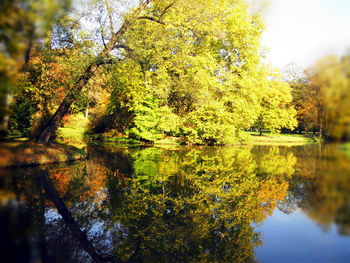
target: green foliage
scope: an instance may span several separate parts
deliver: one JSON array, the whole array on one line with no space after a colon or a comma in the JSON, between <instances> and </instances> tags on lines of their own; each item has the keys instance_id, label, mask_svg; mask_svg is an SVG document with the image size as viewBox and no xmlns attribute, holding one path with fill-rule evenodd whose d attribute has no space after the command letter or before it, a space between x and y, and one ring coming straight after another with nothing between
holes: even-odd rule
<instances>
[{"instance_id":1,"label":"green foliage","mask_svg":"<svg viewBox=\"0 0 350 263\"><path fill-rule=\"evenodd\" d=\"M9 131L10 135L18 136L29 137L30 134L33 121L33 115L36 110L35 106L30 99L24 97L20 97L15 99L15 103L12 104L10 109L11 113L9 121L9 127L10 127Z\"/></svg>"},{"instance_id":2,"label":"green foliage","mask_svg":"<svg viewBox=\"0 0 350 263\"><path fill-rule=\"evenodd\" d=\"M175 136L183 136L183 141L192 144L226 144L235 142L243 130L253 124L257 117L267 76L260 61L259 44L263 26L258 14L251 14L247 5L242 1L220 1L220 3L208 2L204 5L200 1L194 2L179 1L170 6L171 12L165 12L160 18L164 25L144 19L139 19L123 37L128 47L123 53L127 58L116 67L112 84L118 96L112 96L110 109L114 112L133 111L133 126L130 130L133 137L154 140L150 133L154 132L155 138L160 133ZM159 1L151 1L149 16L158 17L167 4ZM154 110L150 105L144 106L144 97L152 97L157 100L160 111L151 113L147 108Z\"/></svg>"},{"instance_id":3,"label":"green foliage","mask_svg":"<svg viewBox=\"0 0 350 263\"><path fill-rule=\"evenodd\" d=\"M229 115L220 104L216 103L212 103L198 108L194 111L190 113L186 120L184 128L184 134L189 143L196 144L208 144L212 145L217 144L224 144L233 143L235 139L235 127L232 122L233 122Z\"/></svg>"},{"instance_id":4,"label":"green foliage","mask_svg":"<svg viewBox=\"0 0 350 263\"><path fill-rule=\"evenodd\" d=\"M182 138L183 143L197 144L223 145L245 140L240 134L259 120L261 126L274 131L284 127L293 128L295 125L293 108L289 106L290 89L278 80L270 81L271 74L262 63L260 52L260 43L263 26L259 13L254 13L243 0L206 1L204 5L201 0L172 2L168 1L152 0L147 6L131 9L124 17L125 30L113 40L113 17L115 9L110 7L108 2L98 2L97 6L105 5L108 15L99 10L101 18L105 15L109 17L110 39L119 50L109 55L108 43L100 45L82 28L78 20L68 17L57 20L55 30L48 34L45 50L36 49L28 70L23 79L31 84L37 110L33 127L39 127L36 120L40 117L38 112L43 111L52 114L67 94L74 100L70 109L70 113L89 112L91 134L115 130L137 140L153 142L168 135ZM73 92L81 78L90 80L80 92ZM98 59L99 68L88 74L86 70L91 65L96 65ZM105 25L100 20L101 32L104 36ZM96 59L96 50L105 49ZM100 92L103 88L110 96Z\"/></svg>"},{"instance_id":5,"label":"green foliage","mask_svg":"<svg viewBox=\"0 0 350 263\"><path fill-rule=\"evenodd\" d=\"M128 133L131 138L152 142L156 140L161 138L162 136L161 132L158 127L160 118L158 111L158 105L157 100L151 99L146 98L144 101L137 105L135 107L133 111L135 117L134 117L132 125Z\"/></svg>"},{"instance_id":6,"label":"green foliage","mask_svg":"<svg viewBox=\"0 0 350 263\"><path fill-rule=\"evenodd\" d=\"M158 125L159 130L166 134L166 135L175 136L179 136L181 133L182 121L181 117L174 113L169 107L165 106L159 109L159 117L160 119Z\"/></svg>"},{"instance_id":7,"label":"green foliage","mask_svg":"<svg viewBox=\"0 0 350 263\"><path fill-rule=\"evenodd\" d=\"M256 123L255 123L254 127L258 128L260 132L264 129L274 133L278 132L282 128L286 128L292 130L296 127L298 123L296 119L296 111L291 104L293 99L292 98L290 86L285 82L283 82L278 78L269 81L264 93L260 106L260 113Z\"/></svg>"},{"instance_id":8,"label":"green foliage","mask_svg":"<svg viewBox=\"0 0 350 263\"><path fill-rule=\"evenodd\" d=\"M27 63L32 49L34 45L35 40L46 37L47 29L51 27L54 21L64 14L70 4L69 0L60 1L50 0L6 0L1 1L0 18L0 44L1 48L0 53L0 130L6 129L4 120L8 117L8 95L15 91L14 87L17 83L18 77L18 73L26 67L25 63Z\"/></svg>"},{"instance_id":9,"label":"green foliage","mask_svg":"<svg viewBox=\"0 0 350 263\"><path fill-rule=\"evenodd\" d=\"M350 102L350 54L341 58L331 56L321 59L314 67L314 71L311 77L311 85L316 87L317 93L316 101L317 105L317 114L320 121L320 125L323 129L322 133L327 138L335 140L350 139L350 112L349 108Z\"/></svg>"}]
</instances>

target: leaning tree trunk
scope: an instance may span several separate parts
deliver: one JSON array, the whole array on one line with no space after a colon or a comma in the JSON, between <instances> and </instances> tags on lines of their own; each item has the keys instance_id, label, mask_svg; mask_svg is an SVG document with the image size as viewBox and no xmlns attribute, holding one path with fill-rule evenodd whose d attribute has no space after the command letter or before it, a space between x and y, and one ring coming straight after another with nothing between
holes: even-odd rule
<instances>
[{"instance_id":1,"label":"leaning tree trunk","mask_svg":"<svg viewBox=\"0 0 350 263\"><path fill-rule=\"evenodd\" d=\"M137 20L138 20L141 13L147 6L152 0L148 0L143 3L139 7L135 12L131 19L125 20L121 28L116 32L100 54L97 57L87 68L82 74L78 80L74 83L73 87L75 87L64 99L59 107L43 131L38 138L37 142L41 143L48 144L50 139L53 135L62 119L68 111L73 102L75 101L79 93L88 82L97 70L100 65L103 64L105 59L111 51L115 48L117 43L131 25Z\"/></svg>"},{"instance_id":2,"label":"leaning tree trunk","mask_svg":"<svg viewBox=\"0 0 350 263\"><path fill-rule=\"evenodd\" d=\"M79 79L75 85L75 89L66 96L53 116L50 120L46 127L40 135L37 140L37 142L42 143L48 144L49 140L52 136L56 130L59 124L64 116L68 111L70 107L76 98L76 94L79 93L96 71L98 68L98 63L95 61L88 67Z\"/></svg>"},{"instance_id":3,"label":"leaning tree trunk","mask_svg":"<svg viewBox=\"0 0 350 263\"><path fill-rule=\"evenodd\" d=\"M83 232L62 200L59 194L52 183L48 177L46 172L41 171L37 177L36 177L38 182L45 191L48 196L53 202L56 207L58 212L62 217L64 221L67 225L71 231L72 235L78 240L81 247L90 255L94 262L103 262L112 261L112 259L108 259L103 257L102 255L98 253L92 243L88 239L86 233Z\"/></svg>"}]
</instances>

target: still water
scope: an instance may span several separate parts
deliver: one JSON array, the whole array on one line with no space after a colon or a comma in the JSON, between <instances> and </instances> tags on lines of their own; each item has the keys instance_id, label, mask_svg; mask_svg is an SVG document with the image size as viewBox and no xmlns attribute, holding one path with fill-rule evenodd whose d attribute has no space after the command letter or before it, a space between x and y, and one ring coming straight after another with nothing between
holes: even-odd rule
<instances>
[{"instance_id":1,"label":"still water","mask_svg":"<svg viewBox=\"0 0 350 263\"><path fill-rule=\"evenodd\" d=\"M146 147L126 148L109 145L96 145L88 147L89 159L67 165L55 165L33 168L0 170L0 262L313 262L350 262L350 157L339 151L335 145L281 146L201 147L166 148Z\"/></svg>"}]
</instances>

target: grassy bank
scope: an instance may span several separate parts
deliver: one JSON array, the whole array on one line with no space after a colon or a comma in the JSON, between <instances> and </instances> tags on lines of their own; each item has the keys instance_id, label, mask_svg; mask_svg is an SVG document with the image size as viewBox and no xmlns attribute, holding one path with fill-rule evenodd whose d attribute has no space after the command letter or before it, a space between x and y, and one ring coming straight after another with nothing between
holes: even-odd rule
<instances>
[{"instance_id":1,"label":"grassy bank","mask_svg":"<svg viewBox=\"0 0 350 263\"><path fill-rule=\"evenodd\" d=\"M258 133L252 132L247 132L247 140L245 143L249 144L266 145L303 145L318 142L317 138L310 136L301 135L297 134L263 134L261 137ZM104 134L93 134L90 138L94 141L109 142L119 144L129 144L133 145L138 144L142 144L142 142L134 139L128 138L124 135L119 135L114 137L110 135ZM181 138L168 136L162 139L155 141L153 145L181 145Z\"/></svg>"},{"instance_id":2,"label":"grassy bank","mask_svg":"<svg viewBox=\"0 0 350 263\"><path fill-rule=\"evenodd\" d=\"M86 141L106 142L111 143L127 145L131 145L146 144L138 140L132 138L128 138L128 136L115 130L110 130L103 133L91 134L86 134L87 132L88 121L83 114L78 114L70 117L63 127L59 128L58 131L57 142L72 145L81 148L86 145ZM245 143L263 145L303 145L313 143L319 140L315 137L312 134L279 134L263 133L262 137L258 132L246 132L244 133L249 136L243 136L247 139ZM167 136L162 139L155 141L153 145L180 145L183 138Z\"/></svg>"},{"instance_id":3,"label":"grassy bank","mask_svg":"<svg viewBox=\"0 0 350 263\"><path fill-rule=\"evenodd\" d=\"M70 117L69 118L65 123L63 127L58 128L56 141L59 143L70 145L80 148L84 147L86 145L85 140L85 134L87 130L88 121L82 113L78 113L80 114L68 116Z\"/></svg>"},{"instance_id":4,"label":"grassy bank","mask_svg":"<svg viewBox=\"0 0 350 263\"><path fill-rule=\"evenodd\" d=\"M266 133L261 136L258 132L246 132L249 134L248 143L252 144L265 145L303 145L317 142L317 139L311 136L311 135L289 134L276 134Z\"/></svg>"},{"instance_id":5,"label":"grassy bank","mask_svg":"<svg viewBox=\"0 0 350 263\"><path fill-rule=\"evenodd\" d=\"M346 142L348 143L345 143L339 146L339 149L347 155L350 156L350 142Z\"/></svg>"},{"instance_id":6,"label":"grassy bank","mask_svg":"<svg viewBox=\"0 0 350 263\"><path fill-rule=\"evenodd\" d=\"M73 146L66 145L60 144L52 144L48 147L41 144L37 144L29 141L13 141L9 142L0 142L0 168L9 167L39 165L52 163L67 162L76 160L81 159L86 157L85 151L80 149Z\"/></svg>"}]
</instances>

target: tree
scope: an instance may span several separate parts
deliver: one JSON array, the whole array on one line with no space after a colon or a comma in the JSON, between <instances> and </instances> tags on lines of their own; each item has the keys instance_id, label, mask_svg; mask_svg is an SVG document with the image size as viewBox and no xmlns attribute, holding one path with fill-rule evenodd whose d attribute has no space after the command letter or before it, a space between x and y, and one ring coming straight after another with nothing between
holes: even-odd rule
<instances>
[{"instance_id":1,"label":"tree","mask_svg":"<svg viewBox=\"0 0 350 263\"><path fill-rule=\"evenodd\" d=\"M106 59L108 59L110 52L116 48L121 40L121 38L130 27L139 19L143 18L142 15L144 14L147 7L151 2L151 0L147 0L145 1L140 1L140 5L138 8L134 9L132 13L127 16L124 20L122 25L116 33L114 33L110 40L103 49L96 57L92 59L89 64L76 80L73 85L74 88L67 95L63 100L59 107L37 140L39 142L47 144L57 128L60 122L69 109L72 104L76 99L78 93L87 85L89 81L94 75L97 71L100 65L107 63Z\"/></svg>"},{"instance_id":2,"label":"tree","mask_svg":"<svg viewBox=\"0 0 350 263\"><path fill-rule=\"evenodd\" d=\"M285 128L293 130L297 125L297 121L295 118L296 112L294 108L291 104L292 102L292 98L290 86L286 83L277 78L269 81L267 87L264 91L264 94L260 106L260 113L257 121L255 125L259 130L261 136L264 128L272 132L276 132L282 128Z\"/></svg>"},{"instance_id":3,"label":"tree","mask_svg":"<svg viewBox=\"0 0 350 263\"><path fill-rule=\"evenodd\" d=\"M269 74L262 63L260 52L260 42L263 26L259 13L252 13L244 0L204 1L166 0L143 0L129 8L120 20L122 10L116 2L107 1L97 1L97 8L93 11L97 18L96 30L89 36L93 43L81 41L83 35L87 33L82 30L71 30L72 23L54 23L46 38L46 45L43 51L43 67L40 72L42 78L52 70L51 61L64 68L69 76L67 83L60 83L60 78L50 80L51 86L61 86L64 96L55 112L37 137L37 141L47 144L63 118L74 103L78 105L78 100L96 76L105 71L111 79L108 83L113 89L111 103L107 111L108 119L114 117L119 113L125 118L125 125L120 125L123 132L142 140L151 141L163 135L175 135L183 138L185 143L208 144L222 144L236 142L243 130L254 124L261 113L262 100L267 98L266 92ZM277 129L276 121L270 118L269 128ZM54 54L61 50L64 55L56 62ZM50 86L38 81L35 88ZM288 117L280 112L277 118ZM274 105L274 112L280 106ZM278 92L270 93L279 97ZM115 118L112 123L121 118Z\"/></svg>"},{"instance_id":4,"label":"tree","mask_svg":"<svg viewBox=\"0 0 350 263\"><path fill-rule=\"evenodd\" d=\"M349 82L350 82L349 71L350 66L349 61L345 56L341 59L332 56L321 59L315 66L315 73L312 77L312 85L316 86L320 95L319 103L320 133L329 139L340 140L345 138L346 134L349 134L350 130L350 112L348 106L350 103L350 97L349 93L350 89Z\"/></svg>"},{"instance_id":5,"label":"tree","mask_svg":"<svg viewBox=\"0 0 350 263\"><path fill-rule=\"evenodd\" d=\"M248 6L244 1L207 1L204 6L201 1L190 2L186 1L177 1L172 4L154 1L151 9L156 15L152 18L136 20L131 29L123 35L124 59L117 68L119 78L116 82L115 89L122 87L126 90L126 97L120 93L114 92L122 96L118 99L112 98L115 107L120 112L126 109L133 114L133 118L137 118L138 113L132 111L140 104L145 104L143 98L153 97L161 111L169 112L172 117L168 121L167 126L172 127L172 133L186 138L186 142L202 144L208 143L215 144L221 144L233 142L242 130L253 124L258 114L257 109L261 99L267 76L261 64L259 52L260 46L260 38L263 26L258 15L250 13ZM156 130L166 133L170 130L163 126ZM181 123L181 127L175 125L171 122ZM125 76L133 76L125 81ZM154 118L155 125L160 122ZM171 10L164 14L162 10ZM133 64L133 71L128 70ZM152 23L155 19L159 23Z\"/></svg>"},{"instance_id":6,"label":"tree","mask_svg":"<svg viewBox=\"0 0 350 263\"><path fill-rule=\"evenodd\" d=\"M301 87L301 102L298 108L298 114L305 127L306 130L318 130L319 136L334 140L343 140L349 137L350 131L350 113L348 106L350 102L349 89L349 83L350 79L349 74L349 56L344 56L340 58L333 56L329 56L319 60L313 67L308 70L307 75L307 82Z\"/></svg>"},{"instance_id":7,"label":"tree","mask_svg":"<svg viewBox=\"0 0 350 263\"><path fill-rule=\"evenodd\" d=\"M1 19L0 26L0 41L2 48L0 54L0 130L5 131L7 128L9 96L14 91L14 87L17 83L18 73L26 70L26 67L30 59L30 55L36 39L45 38L50 29L50 25L66 11L70 4L70 0L61 1L47 0L5 0L0 3L1 8L0 15Z\"/></svg>"}]
</instances>

